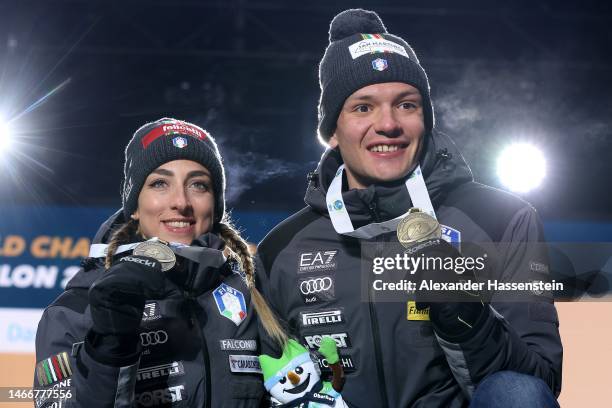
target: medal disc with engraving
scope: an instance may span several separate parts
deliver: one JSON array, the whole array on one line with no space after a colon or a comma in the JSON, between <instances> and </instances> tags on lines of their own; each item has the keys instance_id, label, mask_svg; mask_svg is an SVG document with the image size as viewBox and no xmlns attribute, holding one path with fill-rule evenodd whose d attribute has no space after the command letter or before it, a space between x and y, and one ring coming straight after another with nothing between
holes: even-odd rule
<instances>
[{"instance_id":1,"label":"medal disc with engraving","mask_svg":"<svg viewBox=\"0 0 612 408\"><path fill-rule=\"evenodd\" d=\"M148 241L138 244L133 250L133 254L135 255L153 258L160 262L162 271L167 271L173 268L176 262L176 257L173 251L165 244L155 241Z\"/></svg>"},{"instance_id":2,"label":"medal disc with engraving","mask_svg":"<svg viewBox=\"0 0 612 408\"><path fill-rule=\"evenodd\" d=\"M397 236L400 243L406 248L417 242L441 237L441 227L437 220L427 214L416 209L410 211L410 213L399 222L397 229Z\"/></svg>"}]
</instances>

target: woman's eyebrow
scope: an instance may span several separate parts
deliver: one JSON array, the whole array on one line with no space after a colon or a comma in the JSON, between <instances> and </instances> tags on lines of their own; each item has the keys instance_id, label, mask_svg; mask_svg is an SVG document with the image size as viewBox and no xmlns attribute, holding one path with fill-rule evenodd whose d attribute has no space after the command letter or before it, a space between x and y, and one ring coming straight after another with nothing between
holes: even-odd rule
<instances>
[{"instance_id":1,"label":"woman's eyebrow","mask_svg":"<svg viewBox=\"0 0 612 408\"><path fill-rule=\"evenodd\" d=\"M166 176L173 176L174 173L172 171L164 169L156 169L151 172L154 173Z\"/></svg>"},{"instance_id":2,"label":"woman's eyebrow","mask_svg":"<svg viewBox=\"0 0 612 408\"><path fill-rule=\"evenodd\" d=\"M196 170L188 173L187 178L190 178L204 176L210 178L210 174L208 172L200 170Z\"/></svg>"}]
</instances>

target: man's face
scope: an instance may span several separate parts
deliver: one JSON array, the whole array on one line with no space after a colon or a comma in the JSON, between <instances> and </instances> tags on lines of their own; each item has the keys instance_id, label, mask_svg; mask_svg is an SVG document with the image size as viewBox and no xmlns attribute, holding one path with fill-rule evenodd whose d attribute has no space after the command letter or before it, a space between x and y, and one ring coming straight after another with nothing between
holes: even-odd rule
<instances>
[{"instance_id":1,"label":"man's face","mask_svg":"<svg viewBox=\"0 0 612 408\"><path fill-rule=\"evenodd\" d=\"M349 188L364 188L371 184L397 180L407 175L414 167L425 130L421 94L415 87L404 83L392 82L371 85L361 88L347 98L339 115L335 132L328 142L332 148L339 147L345 165Z\"/></svg>"}]
</instances>

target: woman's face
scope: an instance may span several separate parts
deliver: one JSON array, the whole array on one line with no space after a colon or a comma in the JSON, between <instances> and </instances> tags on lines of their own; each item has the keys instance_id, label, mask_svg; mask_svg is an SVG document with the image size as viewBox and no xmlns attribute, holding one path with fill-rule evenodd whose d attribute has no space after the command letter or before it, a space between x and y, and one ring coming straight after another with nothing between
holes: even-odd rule
<instances>
[{"instance_id":1,"label":"woman's face","mask_svg":"<svg viewBox=\"0 0 612 408\"><path fill-rule=\"evenodd\" d=\"M199 163L188 160L175 160L162 165L148 175L138 197L138 208L131 217L139 221L140 231L146 239L157 237L165 241L176 242L190 244L194 239L211 230L214 217L214 196L211 177L209 171Z\"/></svg>"}]
</instances>

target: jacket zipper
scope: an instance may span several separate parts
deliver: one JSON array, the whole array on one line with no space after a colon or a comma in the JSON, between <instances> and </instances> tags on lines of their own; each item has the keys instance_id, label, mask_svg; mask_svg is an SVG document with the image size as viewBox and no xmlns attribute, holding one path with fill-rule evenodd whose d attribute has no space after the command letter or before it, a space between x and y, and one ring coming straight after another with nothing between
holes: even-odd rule
<instances>
[{"instance_id":1,"label":"jacket zipper","mask_svg":"<svg viewBox=\"0 0 612 408\"><path fill-rule=\"evenodd\" d=\"M201 328L194 309L194 304L197 304L195 298L185 291L185 295L189 305L189 314L190 312L189 320L191 325L194 326L199 334L204 361L205 379L206 377L205 386L205 390L206 400L204 406L206 408L211 408L211 388L212 390L211 381L210 359L205 334Z\"/></svg>"},{"instance_id":2,"label":"jacket zipper","mask_svg":"<svg viewBox=\"0 0 612 408\"><path fill-rule=\"evenodd\" d=\"M388 398L386 387L386 381L384 371L382 365L382 355L380 337L380 330L377 315L372 297L371 281L370 284L370 288L368 291L368 300L371 328L372 326L372 334L374 345L375 358L379 387L381 392L382 404L383 407L389 407ZM369 205L370 212L375 222L379 222L380 219L375 202L371 202ZM376 243L376 257L380 251L380 242L377 236L375 239Z\"/></svg>"}]
</instances>

